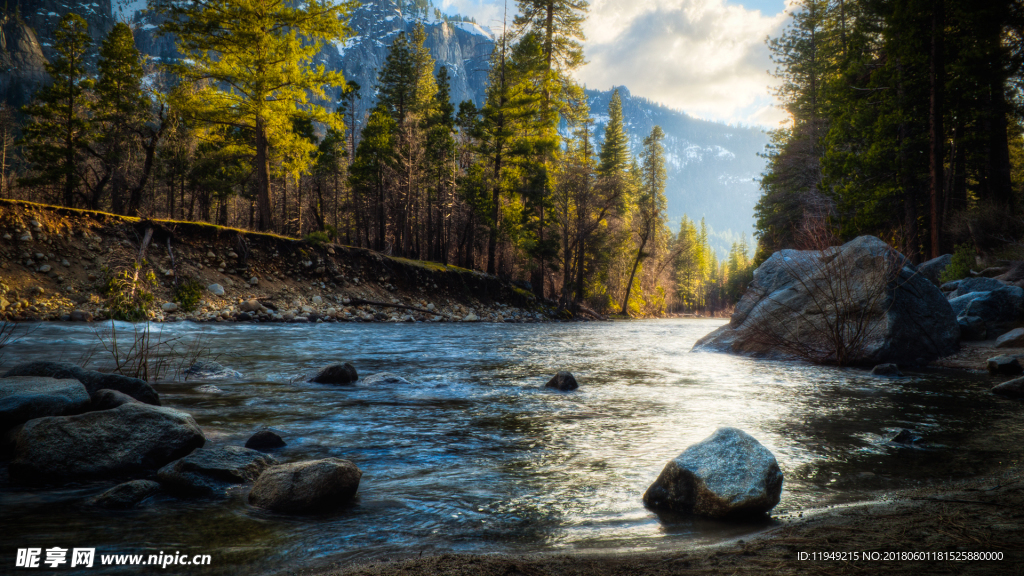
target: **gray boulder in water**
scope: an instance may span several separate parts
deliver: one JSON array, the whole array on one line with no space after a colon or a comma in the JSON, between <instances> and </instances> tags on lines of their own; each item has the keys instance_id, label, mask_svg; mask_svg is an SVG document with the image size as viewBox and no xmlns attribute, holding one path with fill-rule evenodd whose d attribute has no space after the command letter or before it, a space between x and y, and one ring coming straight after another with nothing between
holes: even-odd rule
<instances>
[{"instance_id":1,"label":"gray boulder in water","mask_svg":"<svg viewBox=\"0 0 1024 576\"><path fill-rule=\"evenodd\" d=\"M137 403L127 403L112 409L71 416L37 418L24 424L14 437L14 458L9 467L11 479L22 484L52 484L149 473L188 454L205 443L205 437L193 418L184 412Z\"/></svg>"},{"instance_id":2,"label":"gray boulder in water","mask_svg":"<svg viewBox=\"0 0 1024 576\"><path fill-rule=\"evenodd\" d=\"M115 509L124 509L133 508L142 501L160 491L160 483L150 480L135 480L120 484L98 495L90 500L89 504L102 508Z\"/></svg>"},{"instance_id":3,"label":"gray boulder in water","mask_svg":"<svg viewBox=\"0 0 1024 576\"><path fill-rule=\"evenodd\" d=\"M110 374L84 369L74 364L69 363L51 362L40 361L16 366L6 373L4 377L19 376L39 376L60 379L75 379L82 383L91 396L103 389L114 390L128 395L143 403L160 406L158 393L144 380L116 374Z\"/></svg>"},{"instance_id":4,"label":"gray boulder in water","mask_svg":"<svg viewBox=\"0 0 1024 576\"><path fill-rule=\"evenodd\" d=\"M712 436L688 448L680 455L667 464L657 479L643 495L643 503L650 508L715 518L723 518L766 514L780 502L783 475L773 454L750 435L735 428L720 428Z\"/></svg>"},{"instance_id":5,"label":"gray boulder in water","mask_svg":"<svg viewBox=\"0 0 1024 576\"><path fill-rule=\"evenodd\" d=\"M224 446L210 449L197 449L190 454L163 467L157 472L157 479L169 492L195 496L206 496L215 494L228 485L254 482L266 468L277 463L274 458L252 449L235 446Z\"/></svg>"},{"instance_id":6,"label":"gray boulder in water","mask_svg":"<svg viewBox=\"0 0 1024 576\"><path fill-rule=\"evenodd\" d=\"M697 341L693 350L717 351L773 358L801 358L817 362L874 365L885 363L922 363L955 353L959 348L960 329L950 304L937 287L905 263L905 258L878 238L863 235L842 246L819 251L783 250L774 254L754 272L754 279L741 299L729 323ZM843 332L846 346L835 347L833 335ZM828 294L842 294L833 299Z\"/></svg>"},{"instance_id":7,"label":"gray boulder in water","mask_svg":"<svg viewBox=\"0 0 1024 576\"><path fill-rule=\"evenodd\" d=\"M319 460L294 463L270 467L261 474L249 494L248 500L251 505L276 512L303 514L329 511L351 500L357 492L362 472L350 461L332 457Z\"/></svg>"},{"instance_id":8,"label":"gray boulder in water","mask_svg":"<svg viewBox=\"0 0 1024 576\"><path fill-rule=\"evenodd\" d=\"M91 403L89 393L79 381L72 379L57 379L46 377L27 376L29 377L12 377L0 379L0 433L32 419L48 416L60 416L76 414L87 410Z\"/></svg>"}]
</instances>

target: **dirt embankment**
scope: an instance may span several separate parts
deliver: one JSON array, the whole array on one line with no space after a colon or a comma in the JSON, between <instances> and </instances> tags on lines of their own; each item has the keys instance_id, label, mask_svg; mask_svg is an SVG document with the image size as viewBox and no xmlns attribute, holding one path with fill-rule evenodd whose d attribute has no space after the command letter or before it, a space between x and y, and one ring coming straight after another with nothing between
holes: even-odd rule
<instances>
[{"instance_id":1,"label":"dirt embankment","mask_svg":"<svg viewBox=\"0 0 1024 576\"><path fill-rule=\"evenodd\" d=\"M97 320L109 317L109 302L101 289L112 271L131 269L134 262L143 262L142 276L151 269L156 283L149 287L155 297L148 315L154 321L192 320L197 321L249 320L290 322L375 321L457 321L534 322L552 319L555 310L529 292L491 275L452 266L392 257L369 250L327 243L314 243L273 235L197 223L135 218L0 199L0 320ZM193 278L201 288L201 301L194 311L185 311L173 298L175 282Z\"/></svg>"}]
</instances>

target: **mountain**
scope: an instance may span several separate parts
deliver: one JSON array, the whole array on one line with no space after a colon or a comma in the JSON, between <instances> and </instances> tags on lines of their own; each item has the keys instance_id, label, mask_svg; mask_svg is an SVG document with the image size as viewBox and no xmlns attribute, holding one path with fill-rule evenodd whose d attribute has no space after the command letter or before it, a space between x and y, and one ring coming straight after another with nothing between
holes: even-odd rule
<instances>
[{"instance_id":1,"label":"mountain","mask_svg":"<svg viewBox=\"0 0 1024 576\"><path fill-rule=\"evenodd\" d=\"M643 140L657 124L667 134L663 142L666 152L667 184L666 189L667 209L670 227L677 231L683 214L698 222L703 216L712 231L713 243L720 257L728 253L729 245L745 231L749 236L753 229L753 209L760 195L757 179L765 168L765 159L759 156L768 144L768 137L760 128L735 126L694 118L682 112L631 94L626 87L618 87L623 110L623 118L632 153L640 154ZM610 118L606 115L613 90L600 91L587 89L586 94L598 138L603 138L604 127Z\"/></svg>"},{"instance_id":2,"label":"mountain","mask_svg":"<svg viewBox=\"0 0 1024 576\"><path fill-rule=\"evenodd\" d=\"M315 64L322 64L328 69L341 70L346 80L360 84L362 99L358 107L361 113L372 107L376 88L378 70L383 66L389 49L399 33L404 32L410 37L416 23L422 23L427 37L424 43L435 60L435 70L446 65L450 77L452 98L456 103L469 99L479 106L483 102L491 53L495 41L490 32L472 22L451 22L416 17L390 0L366 0L353 12L350 22L354 35L344 42L325 46L316 57ZM143 10L136 10L131 15L138 49L157 60L178 58L173 38L156 36L161 17Z\"/></svg>"}]
</instances>

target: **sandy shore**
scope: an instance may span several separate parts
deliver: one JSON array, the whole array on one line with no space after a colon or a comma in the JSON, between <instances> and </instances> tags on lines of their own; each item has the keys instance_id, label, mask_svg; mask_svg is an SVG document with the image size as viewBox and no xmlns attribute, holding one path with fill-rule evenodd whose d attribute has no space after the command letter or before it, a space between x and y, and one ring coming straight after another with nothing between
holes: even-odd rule
<instances>
[{"instance_id":1,"label":"sandy shore","mask_svg":"<svg viewBox=\"0 0 1024 576\"><path fill-rule=\"evenodd\" d=\"M508 556L500 555L443 555L358 565L337 565L287 572L301 576L607 576L724 574L728 575L797 574L913 574L923 576L953 574L984 574L1013 575L1024 574L1024 471L1016 467L998 475L935 485L886 495L875 502L810 511L796 517L779 519L779 524L751 538L696 548L681 542L679 551L664 553ZM954 553L941 560L886 559L887 554L914 553ZM1002 560L972 560L972 552L1002 553ZM847 552L846 558L822 560L820 553ZM878 553L876 558L866 558L867 553ZM801 553L806 553L809 559L801 560Z\"/></svg>"}]
</instances>

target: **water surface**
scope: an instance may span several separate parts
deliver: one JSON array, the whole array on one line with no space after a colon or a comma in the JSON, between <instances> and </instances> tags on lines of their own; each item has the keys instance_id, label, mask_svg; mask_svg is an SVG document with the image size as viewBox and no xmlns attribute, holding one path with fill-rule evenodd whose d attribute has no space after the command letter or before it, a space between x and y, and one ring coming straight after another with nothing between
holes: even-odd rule
<instances>
[{"instance_id":1,"label":"water surface","mask_svg":"<svg viewBox=\"0 0 1024 576\"><path fill-rule=\"evenodd\" d=\"M460 552L493 553L670 549L749 534L764 527L658 516L642 507L641 496L668 460L723 425L747 431L776 454L786 479L777 515L832 503L857 500L924 481L967 476L1022 462L1019 442L990 442L1018 424L1023 405L991 396L987 377L923 372L900 379L875 378L862 371L689 352L695 340L723 323L707 319L579 324L329 324L316 325L164 324L163 338L203 338L219 362L243 373L243 379L213 382L222 392L201 392L202 381L157 383L163 404L190 412L206 433L209 445L240 444L262 423L282 431L288 446L274 454L284 462L332 456L353 460L364 472L357 500L347 509L319 517L285 517L247 507L244 488L234 489L224 500L179 500L161 495L130 511L102 511L85 506L83 501L113 485L110 481L39 491L0 484L0 562L11 567L18 547L97 547L97 553L157 554L163 552L213 555L208 573L271 572L327 560L356 561L422 553ZM96 342L96 325L42 324L5 351L6 364L35 360L79 360ZM410 385L330 386L306 383L296 378L338 360L352 362L363 376L388 370L409 380ZM556 370L572 370L582 387L568 394L542 388ZM927 439L926 448L906 448L887 442L903 427ZM102 365L102 352L90 360Z\"/></svg>"}]
</instances>

